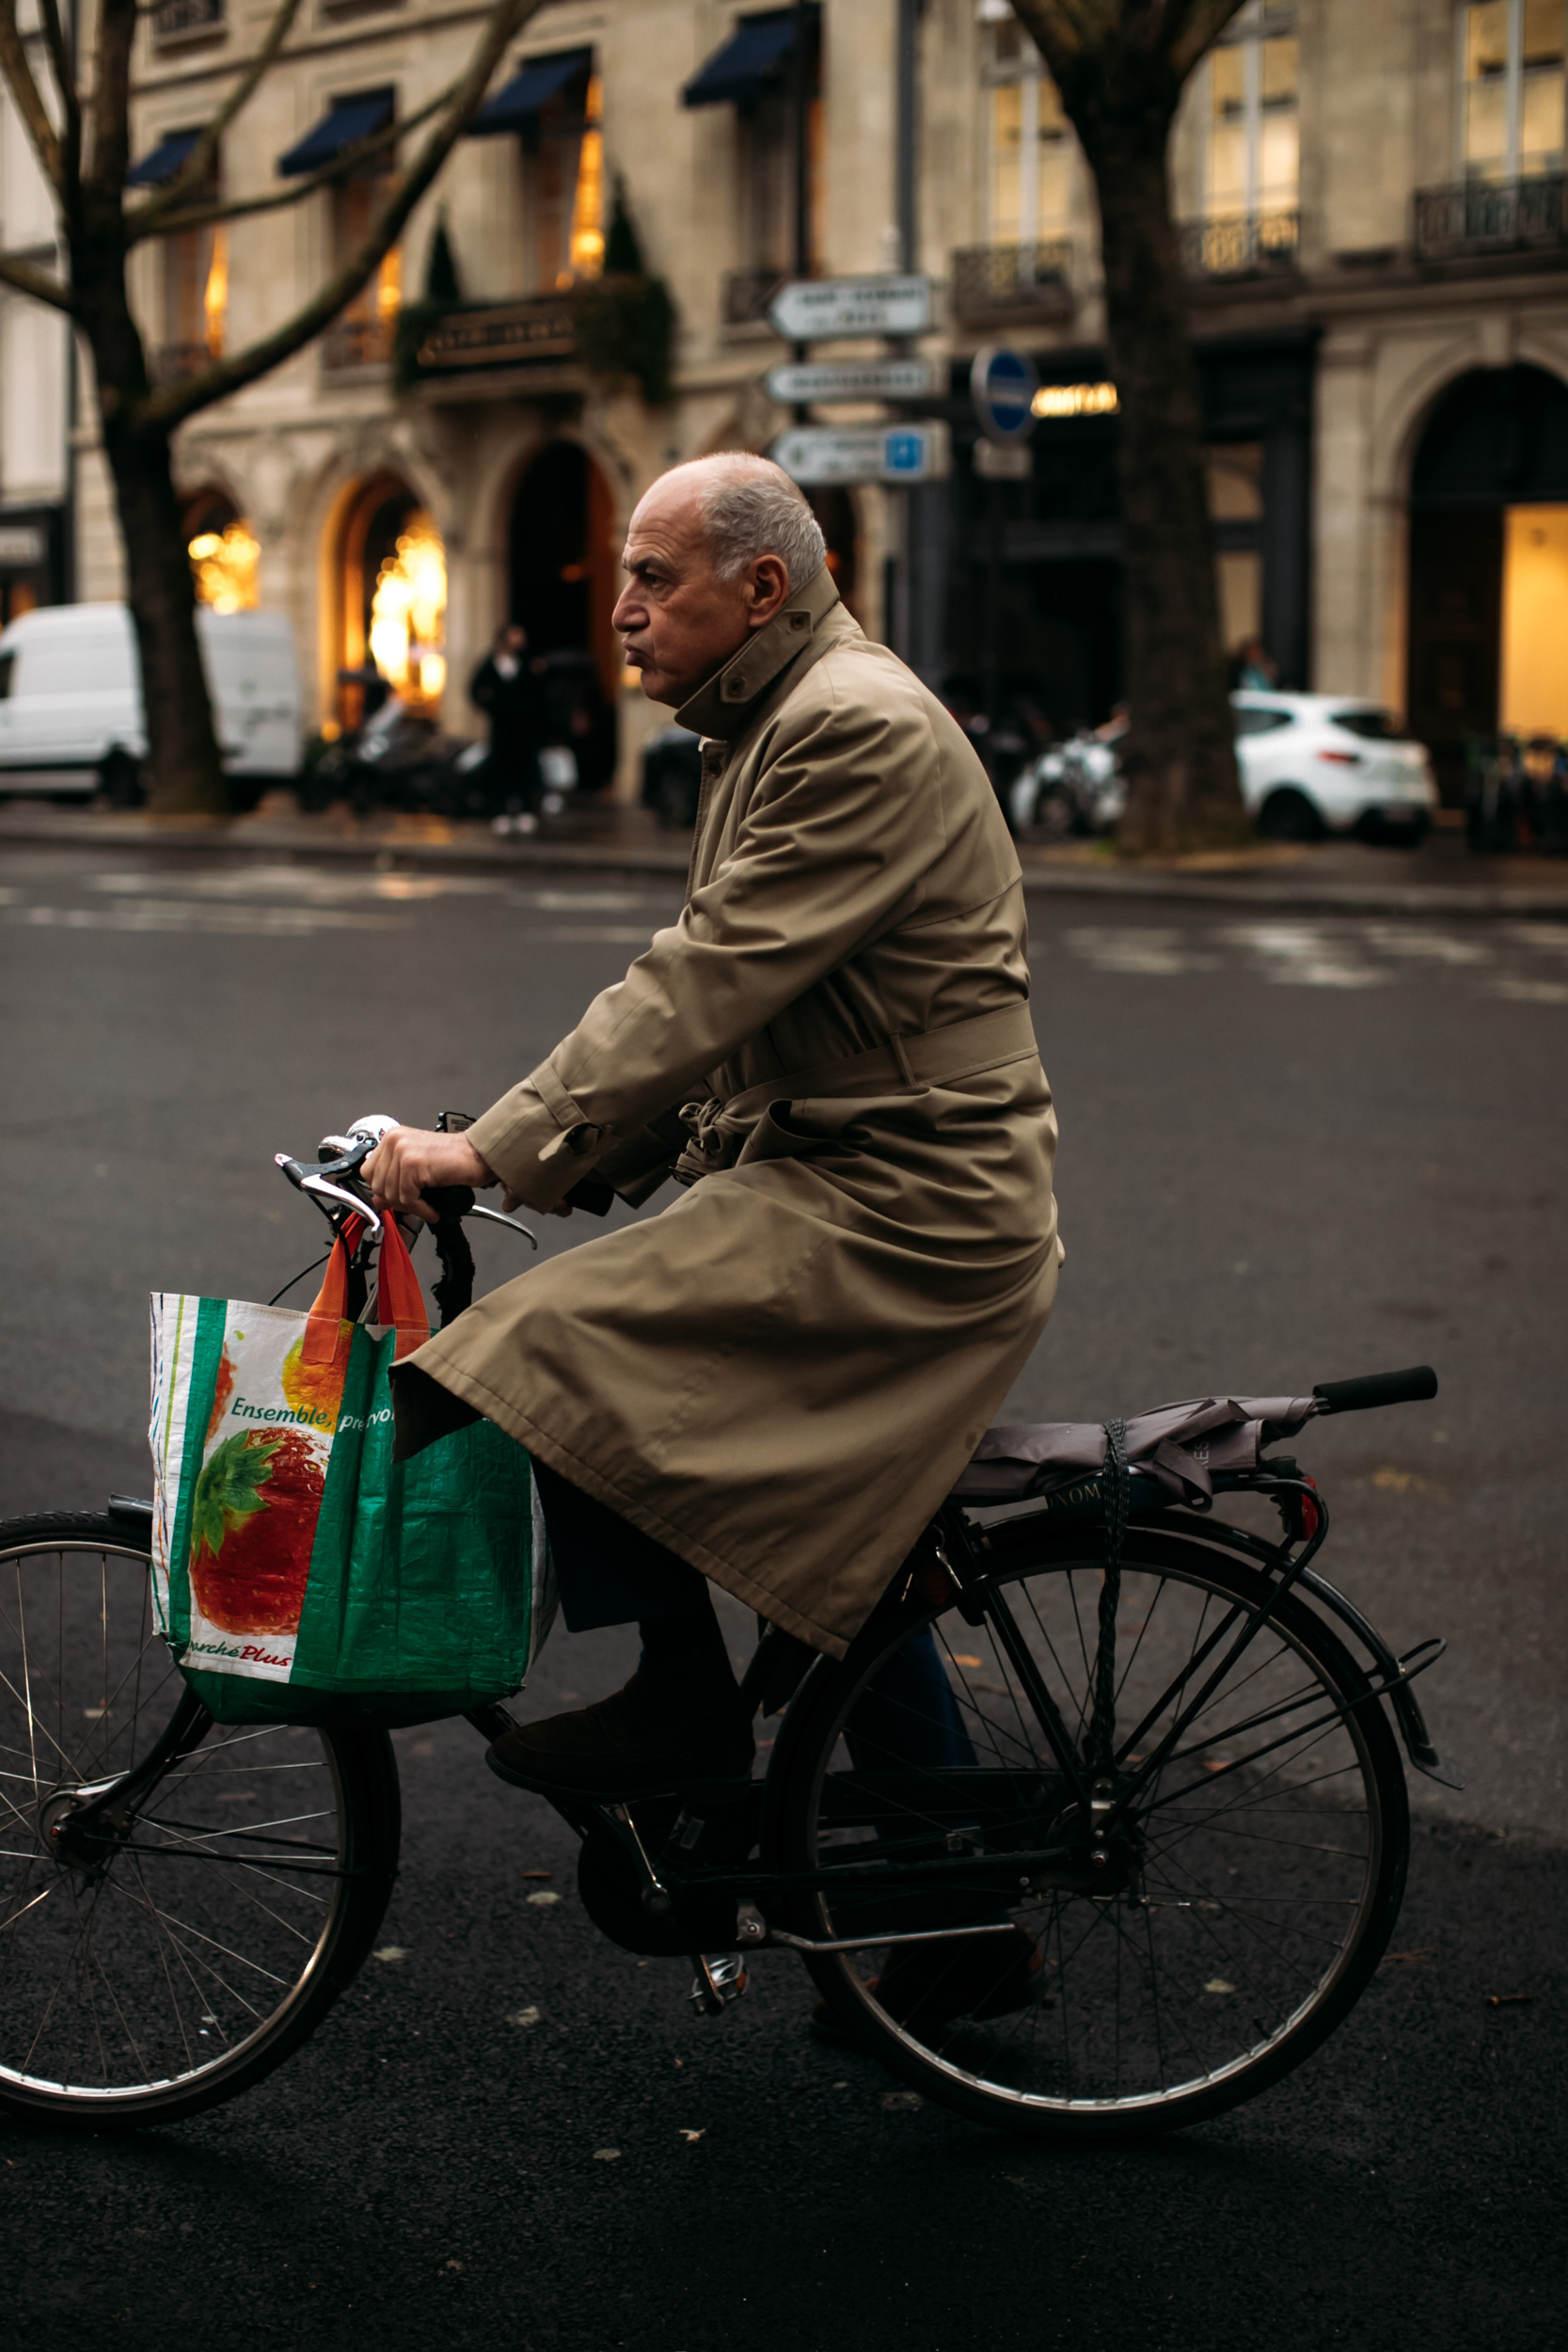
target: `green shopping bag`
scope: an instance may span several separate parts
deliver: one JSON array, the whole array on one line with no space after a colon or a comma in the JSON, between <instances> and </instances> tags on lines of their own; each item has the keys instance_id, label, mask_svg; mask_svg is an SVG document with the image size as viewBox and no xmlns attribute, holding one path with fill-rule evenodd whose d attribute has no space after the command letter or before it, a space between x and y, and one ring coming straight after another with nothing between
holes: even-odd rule
<instances>
[{"instance_id":1,"label":"green shopping bag","mask_svg":"<svg viewBox=\"0 0 1568 2352\"><path fill-rule=\"evenodd\" d=\"M159 1294L152 1298L153 1598L158 1624L192 1688L220 1721L404 1725L460 1712L517 1692L554 1616L554 1596L527 1453L494 1424L479 1421L401 1464L393 1462L389 1369L427 1334L421 1298L401 1238L388 1218L382 1242L380 1311L397 1316L391 1328L355 1325L341 1316L348 1260L337 1243L321 1295L308 1315L248 1303Z\"/></svg>"}]
</instances>

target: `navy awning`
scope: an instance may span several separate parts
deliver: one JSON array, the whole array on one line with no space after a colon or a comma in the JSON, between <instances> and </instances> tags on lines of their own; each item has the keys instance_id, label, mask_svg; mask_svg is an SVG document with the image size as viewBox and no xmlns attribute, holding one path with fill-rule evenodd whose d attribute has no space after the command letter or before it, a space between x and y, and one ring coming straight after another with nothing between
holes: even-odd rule
<instances>
[{"instance_id":1,"label":"navy awning","mask_svg":"<svg viewBox=\"0 0 1568 2352\"><path fill-rule=\"evenodd\" d=\"M789 8L739 20L729 40L714 54L683 90L683 103L689 108L721 103L753 103L768 91L781 87L795 50L797 31L803 27L808 42L816 40L818 9L814 6L802 9Z\"/></svg>"},{"instance_id":2,"label":"navy awning","mask_svg":"<svg viewBox=\"0 0 1568 2352\"><path fill-rule=\"evenodd\" d=\"M198 128L166 132L152 151L132 168L127 177L126 185L132 187L159 187L172 181L189 159L200 135Z\"/></svg>"},{"instance_id":3,"label":"navy awning","mask_svg":"<svg viewBox=\"0 0 1568 2352\"><path fill-rule=\"evenodd\" d=\"M562 92L575 78L592 72L593 51L585 48L528 60L516 75L483 105L466 133L467 137L481 137L527 130L546 101Z\"/></svg>"},{"instance_id":4,"label":"navy awning","mask_svg":"<svg viewBox=\"0 0 1568 2352\"><path fill-rule=\"evenodd\" d=\"M373 92L332 100L328 112L309 134L278 159L277 169L279 176L305 176L334 161L343 151L385 128L392 119L395 94L388 88Z\"/></svg>"}]
</instances>

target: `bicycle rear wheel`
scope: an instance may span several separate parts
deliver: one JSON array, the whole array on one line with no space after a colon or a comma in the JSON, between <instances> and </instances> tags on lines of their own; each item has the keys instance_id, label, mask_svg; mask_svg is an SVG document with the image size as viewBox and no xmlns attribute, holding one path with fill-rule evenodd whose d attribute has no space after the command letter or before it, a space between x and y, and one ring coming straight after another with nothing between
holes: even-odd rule
<instances>
[{"instance_id":1,"label":"bicycle rear wheel","mask_svg":"<svg viewBox=\"0 0 1568 2352\"><path fill-rule=\"evenodd\" d=\"M1211 1544L1139 1529L1125 1543L1119 1613L1117 1789L1129 1809L1108 1869L1089 1868L1085 1825L991 1616L976 1629L953 1611L901 1612L869 1627L843 1662L816 1671L786 1716L768 1838L774 1867L831 1873L788 1923L815 1941L858 1941L864 1948L807 1960L834 2011L881 2060L933 2099L986 2123L1021 2132L1096 2137L1137 2134L1198 2121L1254 2095L1299 2063L1343 2018L1372 1973L1397 1919L1408 1858L1408 1808L1401 1758L1382 1708L1343 1645L1308 1606L1287 1595L1233 1659L1237 1638L1274 1592L1269 1578ZM1082 1742L1089 1717L1104 1538L1098 1529L1007 1538L990 1578L1073 1741ZM1191 1712L1167 1758L1139 1790L1134 1786L1168 1732ZM1028 1853L1076 1844L1078 1867L1031 1865ZM937 1927L942 1941L878 1943ZM890 1865L927 1875L878 1885Z\"/></svg>"},{"instance_id":2,"label":"bicycle rear wheel","mask_svg":"<svg viewBox=\"0 0 1568 2352\"><path fill-rule=\"evenodd\" d=\"M61 1860L48 1830L79 1794L123 1774L159 1738L185 1687L151 1619L147 1550L132 1522L92 1515L56 1515L0 1524L0 2105L68 2122L163 2122L192 2113L247 2090L308 2038L363 1960L386 1911L400 1833L396 1770L385 1733L219 1724L159 1783L107 1860L84 1868Z\"/></svg>"}]
</instances>

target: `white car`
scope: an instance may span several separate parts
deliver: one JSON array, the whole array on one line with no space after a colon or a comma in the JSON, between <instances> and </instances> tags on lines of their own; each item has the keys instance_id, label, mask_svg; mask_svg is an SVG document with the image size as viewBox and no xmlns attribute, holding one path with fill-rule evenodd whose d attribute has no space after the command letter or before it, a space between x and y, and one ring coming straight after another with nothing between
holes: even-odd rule
<instances>
[{"instance_id":1,"label":"white car","mask_svg":"<svg viewBox=\"0 0 1568 2352\"><path fill-rule=\"evenodd\" d=\"M1232 694L1238 764L1244 803L1265 839L1300 841L1353 831L1418 840L1426 834L1439 801L1427 749L1404 735L1391 714L1378 705L1343 696L1243 690Z\"/></svg>"}]
</instances>

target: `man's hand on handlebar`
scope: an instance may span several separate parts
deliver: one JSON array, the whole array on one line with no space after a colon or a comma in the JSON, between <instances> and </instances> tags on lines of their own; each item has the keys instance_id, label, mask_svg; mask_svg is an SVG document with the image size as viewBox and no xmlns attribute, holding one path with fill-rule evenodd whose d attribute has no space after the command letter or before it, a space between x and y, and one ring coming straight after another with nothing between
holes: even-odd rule
<instances>
[{"instance_id":1,"label":"man's hand on handlebar","mask_svg":"<svg viewBox=\"0 0 1568 2352\"><path fill-rule=\"evenodd\" d=\"M415 1216L427 1223L436 1222L436 1212L422 1199L423 1190L466 1185L476 1189L490 1186L498 1180L463 1133L447 1134L401 1126L389 1131L362 1165L361 1177L372 1188L372 1204L377 1210Z\"/></svg>"}]
</instances>

